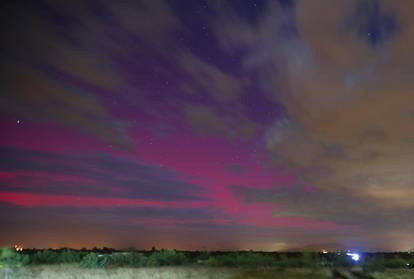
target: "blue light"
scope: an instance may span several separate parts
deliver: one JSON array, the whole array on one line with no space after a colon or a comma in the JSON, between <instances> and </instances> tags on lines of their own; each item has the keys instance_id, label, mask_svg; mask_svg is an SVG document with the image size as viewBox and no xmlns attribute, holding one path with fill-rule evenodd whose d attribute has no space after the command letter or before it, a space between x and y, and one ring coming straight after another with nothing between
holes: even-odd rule
<instances>
[{"instance_id":1,"label":"blue light","mask_svg":"<svg viewBox=\"0 0 414 279\"><path fill-rule=\"evenodd\" d=\"M360 255L356 253L349 253L348 251L347 255L351 257L353 261L354 260L355 262L359 261L360 257Z\"/></svg>"}]
</instances>

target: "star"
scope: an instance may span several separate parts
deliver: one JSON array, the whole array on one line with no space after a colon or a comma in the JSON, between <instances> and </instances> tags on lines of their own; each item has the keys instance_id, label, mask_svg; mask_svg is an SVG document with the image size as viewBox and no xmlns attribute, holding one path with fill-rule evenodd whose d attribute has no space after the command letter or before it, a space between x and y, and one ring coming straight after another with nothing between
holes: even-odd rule
<instances>
[{"instance_id":1,"label":"star","mask_svg":"<svg viewBox=\"0 0 414 279\"><path fill-rule=\"evenodd\" d=\"M18 123L16 124L20 124L21 121L19 120L15 121Z\"/></svg>"}]
</instances>

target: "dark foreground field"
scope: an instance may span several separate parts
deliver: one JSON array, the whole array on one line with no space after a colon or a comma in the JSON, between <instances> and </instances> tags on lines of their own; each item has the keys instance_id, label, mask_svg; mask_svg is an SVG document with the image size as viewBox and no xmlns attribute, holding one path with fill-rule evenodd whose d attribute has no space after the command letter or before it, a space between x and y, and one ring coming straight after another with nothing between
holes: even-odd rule
<instances>
[{"instance_id":1,"label":"dark foreground field","mask_svg":"<svg viewBox=\"0 0 414 279\"><path fill-rule=\"evenodd\" d=\"M274 268L260 269L228 268L188 267L184 266L178 267L161 267L123 268L97 269L87 269L81 268L75 265L61 264L63 265L45 265L22 267L16 269L8 275L9 279L19 278L24 279L34 278L45 279L126 279L188 279L192 278L197 279L257 279L261 278L266 279L314 279L337 278L362 278L385 279L414 279L414 270L401 270L397 269L373 272L363 275L354 275L349 270L340 270L341 275L337 275L333 274L332 269L325 268L314 271L306 268L300 268L288 269L281 271Z\"/></svg>"},{"instance_id":2,"label":"dark foreground field","mask_svg":"<svg viewBox=\"0 0 414 279\"><path fill-rule=\"evenodd\" d=\"M353 254L347 252L323 253L313 252L289 253L280 253L245 251L224 252L188 251L165 250L137 251L132 249L122 251L110 249L77 250L69 249L23 250L17 249L5 248L0 250L0 277L10 279L14 278L69 279L121 278L126 279L138 278L143 279L187 279L191 278L210 279L254 279L258 278L271 279L323 279L327 278L342 279L414 279L414 253L369 253L359 254L357 259L349 256Z\"/></svg>"}]
</instances>

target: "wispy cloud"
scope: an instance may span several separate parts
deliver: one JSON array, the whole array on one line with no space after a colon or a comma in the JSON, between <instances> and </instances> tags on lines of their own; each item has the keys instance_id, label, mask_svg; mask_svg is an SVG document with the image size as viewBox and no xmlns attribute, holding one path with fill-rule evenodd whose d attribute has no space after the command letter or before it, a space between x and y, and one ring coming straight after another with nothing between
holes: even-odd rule
<instances>
[{"instance_id":1,"label":"wispy cloud","mask_svg":"<svg viewBox=\"0 0 414 279\"><path fill-rule=\"evenodd\" d=\"M127 200L120 199L118 203L134 204L134 199L150 201L205 201L202 188L189 182L186 182L186 178L166 168L147 164L134 160L106 154L72 155L67 155L10 148L0 148L1 157L0 166L1 171L12 175L0 180L1 192L18 192L35 194L66 195L78 197L107 198L127 198ZM110 204L117 204L116 200Z\"/></svg>"}]
</instances>

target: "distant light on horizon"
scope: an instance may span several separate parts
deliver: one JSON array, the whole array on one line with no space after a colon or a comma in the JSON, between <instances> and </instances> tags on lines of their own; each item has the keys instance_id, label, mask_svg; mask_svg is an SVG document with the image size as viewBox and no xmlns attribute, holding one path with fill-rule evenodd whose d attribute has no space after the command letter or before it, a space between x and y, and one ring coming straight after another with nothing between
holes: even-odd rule
<instances>
[{"instance_id":1,"label":"distant light on horizon","mask_svg":"<svg viewBox=\"0 0 414 279\"><path fill-rule=\"evenodd\" d=\"M346 255L350 256L352 259L353 260L356 262L360 260L360 255L357 253L352 253L348 252Z\"/></svg>"},{"instance_id":2,"label":"distant light on horizon","mask_svg":"<svg viewBox=\"0 0 414 279\"><path fill-rule=\"evenodd\" d=\"M14 247L17 252L23 251L23 246L21 245L16 244L15 246L14 244Z\"/></svg>"}]
</instances>

